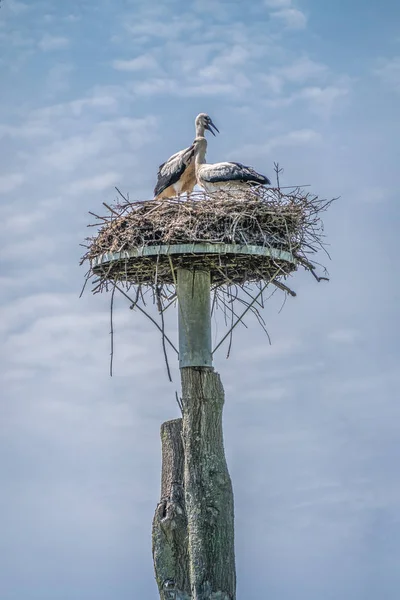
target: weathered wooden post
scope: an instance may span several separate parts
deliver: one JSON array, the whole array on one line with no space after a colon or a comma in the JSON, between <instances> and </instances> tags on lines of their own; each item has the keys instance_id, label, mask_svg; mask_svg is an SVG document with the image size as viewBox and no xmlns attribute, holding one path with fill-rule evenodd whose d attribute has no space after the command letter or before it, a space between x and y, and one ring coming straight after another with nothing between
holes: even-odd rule
<instances>
[{"instance_id":1,"label":"weathered wooden post","mask_svg":"<svg viewBox=\"0 0 400 600\"><path fill-rule=\"evenodd\" d=\"M147 315L160 331L167 361L166 343L179 354L182 391L180 406L183 417L163 423L161 427L162 462L161 495L153 520L152 543L155 574L161 600L236 600L236 580L234 550L234 507L232 486L225 458L222 425L224 391L218 374L213 369L213 354L228 334L212 350L210 294L213 294L213 309L220 303L231 315L230 334L247 314L254 314L265 330L259 308L263 308L263 292L269 284L291 295L295 295L282 281L301 265L315 276L315 266L309 256L310 248L322 247L322 226L318 214L330 204L296 188L285 196L280 189L269 188L235 199L223 193L208 197L194 195L186 203L169 200L118 204L112 209L110 219L103 218L104 223L97 237L91 239L84 260L91 261L87 278L95 277L94 293L110 287L120 292L131 301L131 307ZM178 301L179 351L164 331L164 311ZM158 308L160 325L145 309L145 293L150 293ZM248 283L256 285L250 293Z\"/></svg>"},{"instance_id":2,"label":"weathered wooden post","mask_svg":"<svg viewBox=\"0 0 400 600\"><path fill-rule=\"evenodd\" d=\"M181 371L183 423L179 420L164 423L161 431L163 459L161 501L157 508L153 524L153 555L157 580L161 597L168 598L203 600L234 600L236 584L234 552L234 526L233 493L224 452L222 428L222 412L224 400L224 392L219 376L212 367L210 293L210 272L206 270L178 268L177 273L178 319L179 329L179 362ZM179 565L186 559L187 569L180 569ZM165 481L173 481L174 485L165 485Z\"/></svg>"},{"instance_id":3,"label":"weathered wooden post","mask_svg":"<svg viewBox=\"0 0 400 600\"><path fill-rule=\"evenodd\" d=\"M177 277L178 316L179 338L179 363L180 369L191 367L212 367L211 330L210 295L210 272L206 270L177 268Z\"/></svg>"},{"instance_id":4,"label":"weathered wooden post","mask_svg":"<svg viewBox=\"0 0 400 600\"><path fill-rule=\"evenodd\" d=\"M224 401L224 392L219 375L212 369L210 294L210 271L178 269L177 285L179 325L179 357L181 373L183 414L184 482L187 519L191 589L193 600L206 600L213 598L224 600L234 600L236 583L234 552L234 533L233 492L224 452L222 426L222 413Z\"/></svg>"}]
</instances>

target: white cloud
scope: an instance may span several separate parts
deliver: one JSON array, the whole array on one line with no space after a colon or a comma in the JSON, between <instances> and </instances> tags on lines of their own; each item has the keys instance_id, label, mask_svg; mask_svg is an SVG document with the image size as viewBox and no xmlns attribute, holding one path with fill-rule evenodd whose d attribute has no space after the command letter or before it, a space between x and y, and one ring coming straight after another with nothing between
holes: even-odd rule
<instances>
[{"instance_id":1,"label":"white cloud","mask_svg":"<svg viewBox=\"0 0 400 600\"><path fill-rule=\"evenodd\" d=\"M273 94L280 94L283 88L284 82L283 78L277 74L272 73L266 75L262 74L260 78L261 82L265 84Z\"/></svg>"},{"instance_id":2,"label":"white cloud","mask_svg":"<svg viewBox=\"0 0 400 600\"><path fill-rule=\"evenodd\" d=\"M315 62L305 55L292 63L275 69L275 73L283 77L286 81L298 83L302 83L310 79L319 78L325 75L328 70L327 66L319 62Z\"/></svg>"},{"instance_id":3,"label":"white cloud","mask_svg":"<svg viewBox=\"0 0 400 600\"><path fill-rule=\"evenodd\" d=\"M136 12L132 19L132 22L125 25L128 32L136 38L136 41L146 42L153 38L158 38L171 40L179 38L182 35L188 36L201 29L202 21L192 15L185 15L175 16L165 19L155 17L149 18L144 17L139 20Z\"/></svg>"},{"instance_id":4,"label":"white cloud","mask_svg":"<svg viewBox=\"0 0 400 600\"><path fill-rule=\"evenodd\" d=\"M221 52L206 66L198 70L197 74L194 78L194 87L197 89L203 86L226 84L234 86L237 91L250 87L250 82L245 72L251 69L251 65L250 61L251 55L248 49L242 45L235 44L230 48L226 48Z\"/></svg>"},{"instance_id":5,"label":"white cloud","mask_svg":"<svg viewBox=\"0 0 400 600\"><path fill-rule=\"evenodd\" d=\"M24 62L25 58L30 55L31 51L35 45L35 42L33 38L17 30L0 29L0 43L6 48L11 47L15 47L18 51L20 61ZM26 50L26 53L21 53L21 49Z\"/></svg>"},{"instance_id":6,"label":"white cloud","mask_svg":"<svg viewBox=\"0 0 400 600\"><path fill-rule=\"evenodd\" d=\"M390 199L391 193L389 188L385 186L370 186L360 189L359 194L360 200L362 203L373 204L380 204L386 202Z\"/></svg>"},{"instance_id":7,"label":"white cloud","mask_svg":"<svg viewBox=\"0 0 400 600\"><path fill-rule=\"evenodd\" d=\"M50 292L46 292L38 294L32 294L18 298L8 305L2 306L1 311L2 315L2 319L0 323L0 327L3 332L8 332L18 327L23 323L27 324L32 321L32 318L38 315L46 315L50 316L54 314L58 314L62 311L67 309L75 299L73 294L65 294Z\"/></svg>"},{"instance_id":8,"label":"white cloud","mask_svg":"<svg viewBox=\"0 0 400 600\"><path fill-rule=\"evenodd\" d=\"M95 110L100 112L115 112L117 109L121 100L127 93L125 89L118 86L104 86L92 90L87 96L75 99L68 102L55 104L32 110L30 114L30 119L37 121L48 122L52 119L72 118L81 117L85 110L89 112L97 118L98 114L93 112Z\"/></svg>"},{"instance_id":9,"label":"white cloud","mask_svg":"<svg viewBox=\"0 0 400 600\"><path fill-rule=\"evenodd\" d=\"M108 301L102 301L98 307L89 294L80 300L76 294L50 292L28 295L1 307L0 330L4 336L7 353L7 372L10 379L22 371L29 377L40 369L46 369L52 378L63 372L69 378L72 369L79 379L83 368L86 374L93 369L106 375L109 356L109 326L110 318ZM120 297L117 299L114 317L116 358L114 365L116 375L139 375L160 370L160 365L151 359L155 351L163 352L159 346L160 340L156 330L146 328L140 316L128 309L128 303ZM136 338L132 344L131 333L134 328Z\"/></svg>"},{"instance_id":10,"label":"white cloud","mask_svg":"<svg viewBox=\"0 0 400 600\"><path fill-rule=\"evenodd\" d=\"M311 60L308 56L302 56L294 61L271 68L269 73L260 75L260 81L266 85L272 93L278 95L282 93L287 84L296 85L304 84L310 80L317 80L326 79L329 73L328 67L322 63Z\"/></svg>"},{"instance_id":11,"label":"white cloud","mask_svg":"<svg viewBox=\"0 0 400 600\"><path fill-rule=\"evenodd\" d=\"M264 0L264 4L271 10L271 15L272 17L281 21L286 29L296 30L305 28L307 24L307 17L302 11L294 6L292 0Z\"/></svg>"},{"instance_id":12,"label":"white cloud","mask_svg":"<svg viewBox=\"0 0 400 600\"><path fill-rule=\"evenodd\" d=\"M179 94L179 82L171 78L151 78L135 83L134 88L135 93L139 95L145 95L170 94Z\"/></svg>"},{"instance_id":13,"label":"white cloud","mask_svg":"<svg viewBox=\"0 0 400 600\"><path fill-rule=\"evenodd\" d=\"M159 68L158 64L154 57L150 55L142 55L130 60L117 60L113 61L112 65L115 70L124 71L128 71L153 70Z\"/></svg>"},{"instance_id":14,"label":"white cloud","mask_svg":"<svg viewBox=\"0 0 400 600\"><path fill-rule=\"evenodd\" d=\"M60 132L56 139L42 148L41 161L46 167L50 166L64 172L70 172L83 166L95 157L118 155L126 149L131 153L154 140L154 134L157 120L150 116L142 119L136 119L125 117L99 121L95 125L87 127L85 131L80 134L68 136L68 123ZM129 159L133 166L135 158L133 154Z\"/></svg>"},{"instance_id":15,"label":"white cloud","mask_svg":"<svg viewBox=\"0 0 400 600\"><path fill-rule=\"evenodd\" d=\"M47 213L45 210L30 210L32 211L14 212L9 216L5 218L3 222L6 231L11 232L16 235L31 232L37 224L46 219Z\"/></svg>"},{"instance_id":16,"label":"white cloud","mask_svg":"<svg viewBox=\"0 0 400 600\"><path fill-rule=\"evenodd\" d=\"M32 7L26 3L23 2L19 0L7 0L7 7L11 12L12 14L19 15L27 11Z\"/></svg>"},{"instance_id":17,"label":"white cloud","mask_svg":"<svg viewBox=\"0 0 400 600\"><path fill-rule=\"evenodd\" d=\"M66 234L60 234L57 239L51 236L46 237L42 231L39 233L30 233L29 237L24 235L15 236L15 240L12 240L8 245L4 247L2 254L8 261L12 261L21 262L26 265L35 261L35 257L40 256L41 261L47 262L53 258L55 253L59 252L63 243L70 240ZM17 235L21 230L15 232Z\"/></svg>"},{"instance_id":18,"label":"white cloud","mask_svg":"<svg viewBox=\"0 0 400 600\"><path fill-rule=\"evenodd\" d=\"M302 129L300 130L295 130L283 135L278 137L271 141L272 146L278 147L279 146L289 146L306 145L318 143L322 140L321 134L317 131L310 129Z\"/></svg>"},{"instance_id":19,"label":"white cloud","mask_svg":"<svg viewBox=\"0 0 400 600\"><path fill-rule=\"evenodd\" d=\"M116 184L120 178L119 174L115 172L110 172L104 173L91 177L80 180L75 181L70 185L69 192L72 194L77 194L87 192L91 192L102 191Z\"/></svg>"},{"instance_id":20,"label":"white cloud","mask_svg":"<svg viewBox=\"0 0 400 600\"><path fill-rule=\"evenodd\" d=\"M283 9L272 12L271 16L282 21L286 29L297 30L304 29L307 24L307 17L303 12L298 9L294 8L283 8Z\"/></svg>"},{"instance_id":21,"label":"white cloud","mask_svg":"<svg viewBox=\"0 0 400 600\"><path fill-rule=\"evenodd\" d=\"M221 43L217 48L214 44L193 45L194 53L182 52L171 55L169 63L173 65L174 73L179 71L179 75L167 75L163 77L156 77L135 83L132 89L136 94L143 95L168 94L187 97L225 95L239 96L251 87L252 83L247 74L253 69L253 59L252 48L248 48L243 39L241 44L234 44L230 46ZM218 50L217 54L210 60L210 53L214 53Z\"/></svg>"},{"instance_id":22,"label":"white cloud","mask_svg":"<svg viewBox=\"0 0 400 600\"><path fill-rule=\"evenodd\" d=\"M267 389L260 389L256 391L250 391L247 398L246 397L245 402L251 401L252 402L259 400L261 402L279 402L288 398L291 394L291 390L287 387L280 385L269 385Z\"/></svg>"},{"instance_id":23,"label":"white cloud","mask_svg":"<svg viewBox=\"0 0 400 600\"><path fill-rule=\"evenodd\" d=\"M139 95L146 95L169 94L175 96L196 98L206 96L219 96L240 97L245 89L249 84L248 80L244 77L237 75L233 82L227 83L210 80L197 83L187 83L184 85L176 79L163 78L158 78L152 79L135 84L135 92Z\"/></svg>"},{"instance_id":24,"label":"white cloud","mask_svg":"<svg viewBox=\"0 0 400 600\"><path fill-rule=\"evenodd\" d=\"M265 5L269 8L277 8L290 7L292 2L290 1L292 0L264 0Z\"/></svg>"},{"instance_id":25,"label":"white cloud","mask_svg":"<svg viewBox=\"0 0 400 600\"><path fill-rule=\"evenodd\" d=\"M205 83L198 85L192 85L178 91L178 95L189 97L208 96L225 96L233 98L242 96L243 91L247 86L248 81L246 78L242 78L238 76L234 82L230 83L219 83L215 82Z\"/></svg>"},{"instance_id":26,"label":"white cloud","mask_svg":"<svg viewBox=\"0 0 400 600\"><path fill-rule=\"evenodd\" d=\"M70 76L74 69L73 64L61 63L55 65L49 69L45 84L48 90L49 96L54 96L68 90L70 86Z\"/></svg>"},{"instance_id":27,"label":"white cloud","mask_svg":"<svg viewBox=\"0 0 400 600\"><path fill-rule=\"evenodd\" d=\"M384 84L390 87L395 91L400 92L400 56L396 56L392 58L379 61L379 66L374 70L374 74L379 77Z\"/></svg>"},{"instance_id":28,"label":"white cloud","mask_svg":"<svg viewBox=\"0 0 400 600\"><path fill-rule=\"evenodd\" d=\"M0 175L0 193L8 193L14 190L22 184L25 178L22 173L11 173L7 175Z\"/></svg>"},{"instance_id":29,"label":"white cloud","mask_svg":"<svg viewBox=\"0 0 400 600\"><path fill-rule=\"evenodd\" d=\"M266 143L262 145L263 150L268 152L274 149L288 147L286 148L318 145L322 140L322 136L318 131L311 129L301 129L299 130L293 130L287 133L270 138ZM246 150L247 152L258 148L255 146L246 146Z\"/></svg>"},{"instance_id":30,"label":"white cloud","mask_svg":"<svg viewBox=\"0 0 400 600\"><path fill-rule=\"evenodd\" d=\"M287 107L300 101L305 103L310 111L322 118L329 119L334 114L340 111L350 93L351 89L350 82L346 80L339 80L331 85L319 86L307 86L295 91L288 95L278 95L276 97L265 100L268 105L277 109ZM282 92L283 83L279 83L279 79L270 81L267 76L261 79L269 88L277 91Z\"/></svg>"},{"instance_id":31,"label":"white cloud","mask_svg":"<svg viewBox=\"0 0 400 600\"><path fill-rule=\"evenodd\" d=\"M53 36L49 34L45 34L39 42L39 48L44 51L50 51L55 50L64 49L69 46L70 42L68 38L61 36Z\"/></svg>"},{"instance_id":32,"label":"white cloud","mask_svg":"<svg viewBox=\"0 0 400 600\"><path fill-rule=\"evenodd\" d=\"M81 20L81 16L74 14L70 13L72 14L67 15L64 19L66 22L70 22L73 23Z\"/></svg>"},{"instance_id":33,"label":"white cloud","mask_svg":"<svg viewBox=\"0 0 400 600\"><path fill-rule=\"evenodd\" d=\"M343 99L347 97L350 91L348 86L344 85L332 85L324 87L314 86L305 88L296 94L295 98L306 100L309 104L311 109L323 117L330 117L340 106Z\"/></svg>"},{"instance_id":34,"label":"white cloud","mask_svg":"<svg viewBox=\"0 0 400 600\"><path fill-rule=\"evenodd\" d=\"M355 342L359 337L359 332L354 329L338 329L333 331L328 334L328 338L329 340L339 344L351 344Z\"/></svg>"},{"instance_id":35,"label":"white cloud","mask_svg":"<svg viewBox=\"0 0 400 600\"><path fill-rule=\"evenodd\" d=\"M235 358L246 363L253 363L274 360L280 360L283 356L287 358L300 352L303 347L303 345L300 339L292 337L287 339L281 339L275 342L272 339L272 343L270 346L267 342L261 345L255 346L251 348L251 352L249 352L247 348L238 348L235 353Z\"/></svg>"}]
</instances>

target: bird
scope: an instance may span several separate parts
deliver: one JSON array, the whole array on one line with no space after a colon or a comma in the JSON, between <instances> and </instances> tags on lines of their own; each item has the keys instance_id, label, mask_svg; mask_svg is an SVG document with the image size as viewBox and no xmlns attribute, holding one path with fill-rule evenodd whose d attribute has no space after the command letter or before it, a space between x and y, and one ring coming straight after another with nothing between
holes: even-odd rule
<instances>
[{"instance_id":1,"label":"bird","mask_svg":"<svg viewBox=\"0 0 400 600\"><path fill-rule=\"evenodd\" d=\"M195 157L195 167L197 182L207 192L212 192L220 190L242 190L251 187L262 185L271 185L270 180L265 176L257 172L251 167L238 162L230 162L206 163L207 139L203 136L197 136L192 145Z\"/></svg>"},{"instance_id":2,"label":"bird","mask_svg":"<svg viewBox=\"0 0 400 600\"><path fill-rule=\"evenodd\" d=\"M157 176L157 182L154 191L154 198L159 199L175 197L185 192L190 195L196 184L196 177L194 159L194 149L192 145L174 154L165 162L160 165ZM209 131L215 136L214 130L218 133L220 132L206 113L200 113L195 120L196 137L204 137L205 130Z\"/></svg>"}]
</instances>

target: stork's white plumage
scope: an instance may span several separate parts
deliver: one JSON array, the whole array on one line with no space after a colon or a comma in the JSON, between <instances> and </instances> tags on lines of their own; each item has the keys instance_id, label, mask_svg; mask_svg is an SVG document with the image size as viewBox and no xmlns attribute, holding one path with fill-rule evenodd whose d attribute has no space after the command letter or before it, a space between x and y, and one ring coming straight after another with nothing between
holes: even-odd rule
<instances>
[{"instance_id":1,"label":"stork's white plumage","mask_svg":"<svg viewBox=\"0 0 400 600\"><path fill-rule=\"evenodd\" d=\"M190 193L193 189L197 182L196 177L194 159L194 148L193 145L180 151L171 156L166 162L160 165L157 177L157 182L154 191L154 197L158 199L174 197L185 192ZM209 116L204 113L200 113L195 120L196 137L204 137L205 130L209 131L215 136L214 130L220 133Z\"/></svg>"},{"instance_id":2,"label":"stork's white plumage","mask_svg":"<svg viewBox=\"0 0 400 600\"><path fill-rule=\"evenodd\" d=\"M250 186L265 185L270 185L271 183L267 177L257 172L251 167L235 162L223 162L211 164L207 163L205 159L207 147L207 141L204 136L198 136L194 141L195 165L196 175L198 184L208 192L213 192L219 190L229 190L242 189Z\"/></svg>"}]
</instances>

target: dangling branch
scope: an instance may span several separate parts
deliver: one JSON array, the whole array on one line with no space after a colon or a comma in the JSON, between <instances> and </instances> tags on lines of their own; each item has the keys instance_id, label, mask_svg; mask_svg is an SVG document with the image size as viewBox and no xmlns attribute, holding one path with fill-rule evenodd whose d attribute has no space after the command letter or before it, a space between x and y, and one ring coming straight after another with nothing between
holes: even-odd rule
<instances>
[{"instance_id":1,"label":"dangling branch","mask_svg":"<svg viewBox=\"0 0 400 600\"><path fill-rule=\"evenodd\" d=\"M141 305L136 304L135 307L147 317L157 328L163 335L165 339L174 350L178 356L179 353L175 346L163 331L162 329L156 321L145 311L139 306ZM121 288L114 283L113 282L114 287L123 295L134 305L134 301Z\"/></svg>"},{"instance_id":2,"label":"dangling branch","mask_svg":"<svg viewBox=\"0 0 400 600\"><path fill-rule=\"evenodd\" d=\"M110 375L112 378L113 372L113 366L114 346L114 339L113 318L113 309L114 301L115 287L113 287L111 295L110 310L110 365Z\"/></svg>"},{"instance_id":3,"label":"dangling branch","mask_svg":"<svg viewBox=\"0 0 400 600\"><path fill-rule=\"evenodd\" d=\"M268 284L265 284L265 285L259 293L255 296L253 300L248 306L242 314L236 321L227 333L221 340L217 345L212 352L213 355L216 351L230 334L233 329L240 323L245 315L251 308L261 295L266 288Z\"/></svg>"},{"instance_id":4,"label":"dangling branch","mask_svg":"<svg viewBox=\"0 0 400 600\"><path fill-rule=\"evenodd\" d=\"M166 337L165 335L164 312L162 309L162 306L160 290L160 286L156 286L156 294L158 302L158 308L161 319L162 344L163 351L169 380L172 383L172 379L168 359L165 342Z\"/></svg>"}]
</instances>

